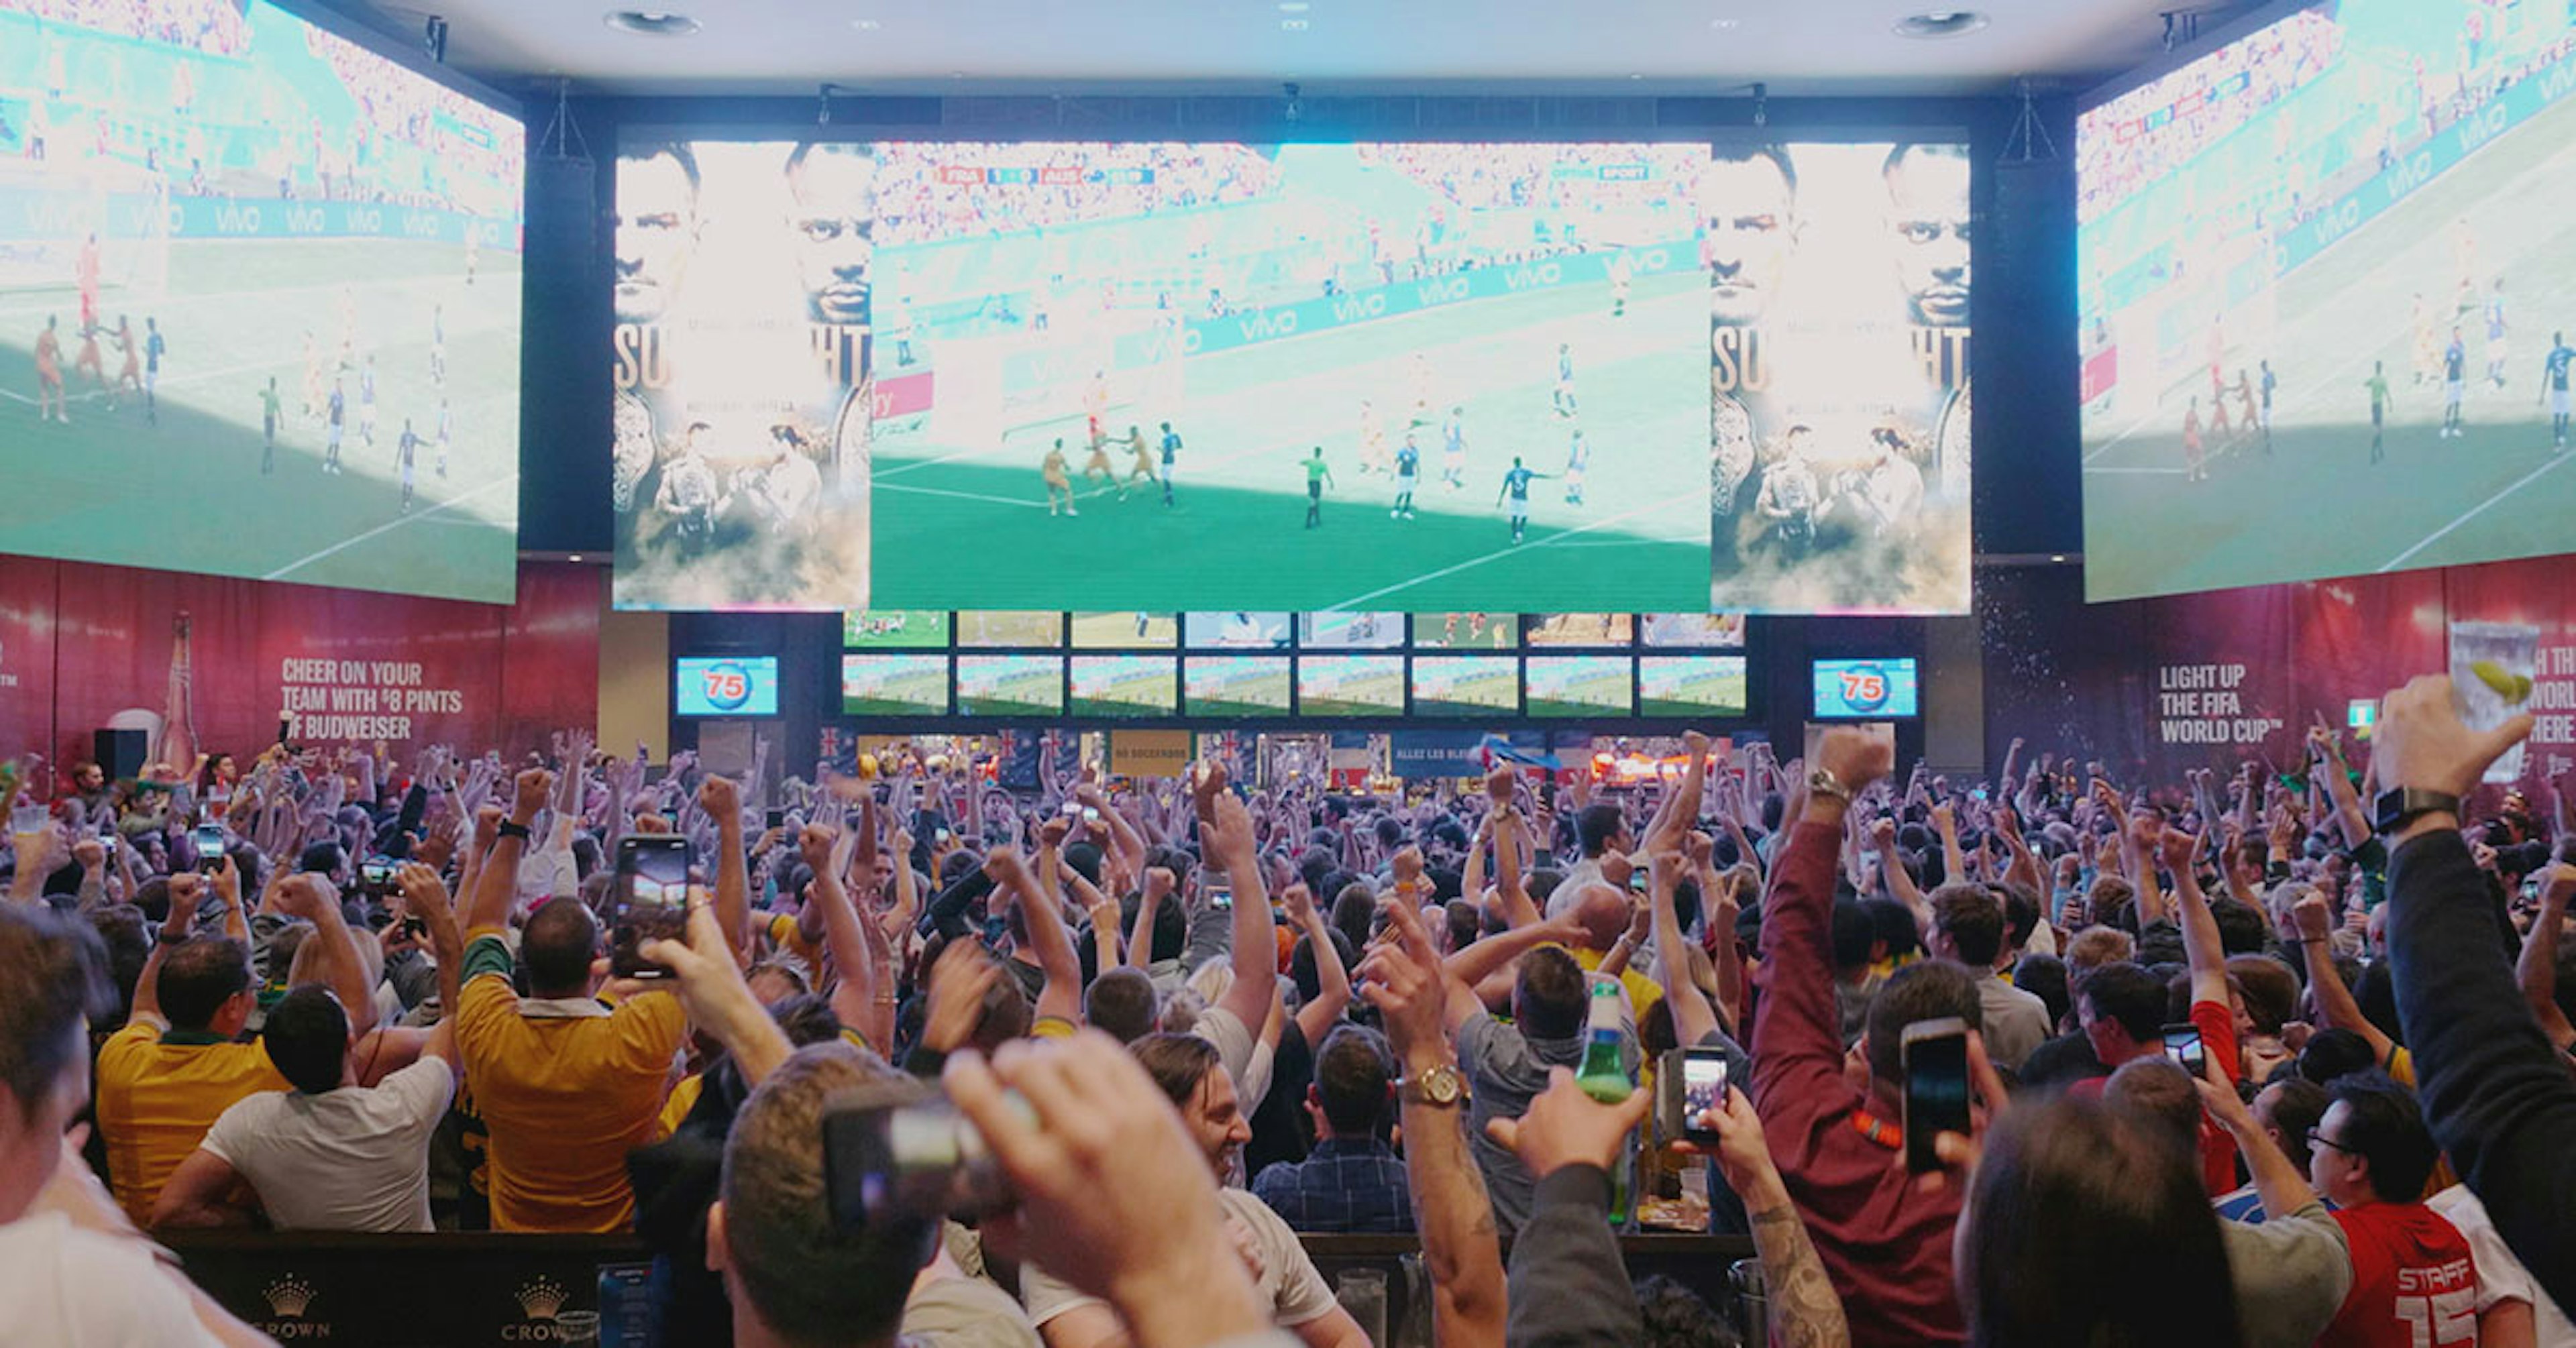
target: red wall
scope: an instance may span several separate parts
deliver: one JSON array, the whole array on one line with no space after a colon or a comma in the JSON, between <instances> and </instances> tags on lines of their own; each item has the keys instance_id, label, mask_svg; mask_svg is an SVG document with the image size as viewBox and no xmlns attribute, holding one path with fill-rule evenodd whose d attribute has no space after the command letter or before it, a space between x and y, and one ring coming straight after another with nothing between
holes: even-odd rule
<instances>
[{"instance_id":1,"label":"red wall","mask_svg":"<svg viewBox=\"0 0 2576 1348\"><path fill-rule=\"evenodd\" d=\"M91 733L126 708L162 714L169 698L175 617L190 616L193 718L201 748L247 756L275 739L282 708L300 705L297 743L358 745L382 738L399 758L428 743L514 752L542 744L553 731L596 725L599 628L605 571L562 564L522 564L516 604L503 606L15 557L0 557L0 756L39 750L58 766L89 754Z\"/></svg>"},{"instance_id":2,"label":"red wall","mask_svg":"<svg viewBox=\"0 0 2576 1348\"><path fill-rule=\"evenodd\" d=\"M2539 718L2524 771L2556 777L2576 768L2576 555L2086 606L2074 568L1998 572L1981 578L1979 616L1985 637L1988 763L1999 765L2011 737L2027 737L2031 752L2050 750L2100 758L2123 771L2172 781L2185 768L2229 766L2260 755L2288 767L2302 759L2305 728L2318 716L2343 727L2348 701L2377 698L2416 675L2448 670L2448 630L2453 622L2513 623L2539 629L2539 660L2529 709Z\"/></svg>"}]
</instances>

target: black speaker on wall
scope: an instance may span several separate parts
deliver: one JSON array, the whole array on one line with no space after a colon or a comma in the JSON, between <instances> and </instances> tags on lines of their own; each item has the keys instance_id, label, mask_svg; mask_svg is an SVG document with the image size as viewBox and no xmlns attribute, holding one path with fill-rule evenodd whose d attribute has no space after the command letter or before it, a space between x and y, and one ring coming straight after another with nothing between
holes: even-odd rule
<instances>
[{"instance_id":1,"label":"black speaker on wall","mask_svg":"<svg viewBox=\"0 0 2576 1348\"><path fill-rule=\"evenodd\" d=\"M601 165L592 159L539 152L529 158L522 341L521 548L535 551L606 552L609 542L611 311L608 258L601 236Z\"/></svg>"},{"instance_id":2,"label":"black speaker on wall","mask_svg":"<svg viewBox=\"0 0 2576 1348\"><path fill-rule=\"evenodd\" d=\"M149 732L139 729L97 729L93 735L93 756L110 780L132 779L141 776L149 747Z\"/></svg>"}]
</instances>

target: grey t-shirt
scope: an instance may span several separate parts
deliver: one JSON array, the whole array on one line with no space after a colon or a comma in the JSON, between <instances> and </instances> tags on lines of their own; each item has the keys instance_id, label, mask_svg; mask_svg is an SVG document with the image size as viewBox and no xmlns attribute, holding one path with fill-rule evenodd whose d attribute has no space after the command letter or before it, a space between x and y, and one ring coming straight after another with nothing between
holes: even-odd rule
<instances>
[{"instance_id":1,"label":"grey t-shirt","mask_svg":"<svg viewBox=\"0 0 2576 1348\"><path fill-rule=\"evenodd\" d=\"M904 1343L922 1348L1040 1348L1041 1340L1021 1306L997 1286L977 1276L941 1277L914 1289L906 1302L900 1332Z\"/></svg>"},{"instance_id":2,"label":"grey t-shirt","mask_svg":"<svg viewBox=\"0 0 2576 1348\"><path fill-rule=\"evenodd\" d=\"M316 1096L298 1091L256 1093L233 1104L214 1122L200 1145L249 1181L277 1229L370 1232L426 1232L432 1229L426 1168L429 1139L454 1098L455 1072L445 1060L432 1056L390 1074L375 1088L346 1086Z\"/></svg>"},{"instance_id":3,"label":"grey t-shirt","mask_svg":"<svg viewBox=\"0 0 2576 1348\"><path fill-rule=\"evenodd\" d=\"M2307 1348L2335 1317L2352 1284L2353 1270L2347 1237L2323 1204L2313 1201L2293 1213L2257 1224L2221 1221L2227 1259L2238 1290L2238 1315L2244 1348Z\"/></svg>"},{"instance_id":4,"label":"grey t-shirt","mask_svg":"<svg viewBox=\"0 0 2576 1348\"><path fill-rule=\"evenodd\" d=\"M1248 1233L1261 1267L1256 1272L1256 1293L1272 1307L1275 1325L1292 1329L1331 1314L1340 1304L1287 1223L1265 1203L1246 1190L1229 1188L1218 1191L1227 1220ZM1031 1263L1021 1268L1021 1288L1030 1323L1040 1326L1072 1310L1102 1303L1071 1288Z\"/></svg>"},{"instance_id":5,"label":"grey t-shirt","mask_svg":"<svg viewBox=\"0 0 2576 1348\"><path fill-rule=\"evenodd\" d=\"M1456 1033L1461 1066L1471 1083L1472 1104L1468 1130L1471 1148L1485 1179L1499 1231L1507 1238L1527 1222L1533 1206L1535 1182L1514 1153L1488 1138L1485 1125L1494 1118L1518 1118L1548 1085L1552 1066L1579 1067L1584 1043L1582 1036L1558 1040L1533 1040L1479 1008L1469 1014ZM1640 1054L1632 1036L1622 1033L1622 1065L1634 1078Z\"/></svg>"}]
</instances>

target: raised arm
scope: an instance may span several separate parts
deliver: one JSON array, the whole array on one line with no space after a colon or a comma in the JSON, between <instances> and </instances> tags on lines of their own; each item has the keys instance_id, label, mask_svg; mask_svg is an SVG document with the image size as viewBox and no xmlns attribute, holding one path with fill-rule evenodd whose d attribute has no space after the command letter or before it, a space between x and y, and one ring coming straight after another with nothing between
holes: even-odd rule
<instances>
[{"instance_id":1,"label":"raised arm","mask_svg":"<svg viewBox=\"0 0 2576 1348\"><path fill-rule=\"evenodd\" d=\"M1954 807L1946 800L1931 807L1930 816L1938 835L1943 851L1945 882L1964 882L1970 879L1963 851L1960 846Z\"/></svg>"},{"instance_id":2,"label":"raised arm","mask_svg":"<svg viewBox=\"0 0 2576 1348\"><path fill-rule=\"evenodd\" d=\"M1155 866L1145 868L1143 886L1127 945L1125 964L1142 970L1148 967L1152 960L1153 933L1161 904L1177 889L1177 878L1169 867Z\"/></svg>"},{"instance_id":3,"label":"raised arm","mask_svg":"<svg viewBox=\"0 0 2576 1348\"><path fill-rule=\"evenodd\" d=\"M1303 884L1292 884L1283 891L1283 899L1291 924L1305 935L1313 953L1318 979L1318 994L1298 1009L1296 1016L1301 1034L1309 1045L1320 1045L1325 1035L1339 1022L1353 995L1351 981L1339 951L1331 939L1331 930Z\"/></svg>"},{"instance_id":4,"label":"raised arm","mask_svg":"<svg viewBox=\"0 0 2576 1348\"><path fill-rule=\"evenodd\" d=\"M832 829L810 824L798 836L799 851L811 874L808 910L818 913L837 978L829 1001L842 1023L860 1031L872 1047L891 1052L892 984L882 980L875 952L863 929L864 924L832 861L836 842Z\"/></svg>"},{"instance_id":5,"label":"raised arm","mask_svg":"<svg viewBox=\"0 0 2576 1348\"><path fill-rule=\"evenodd\" d=\"M1399 1093L1409 1190L1433 1296L1434 1341L1446 1348L1499 1348L1505 1341L1508 1296L1494 1219L1482 1179L1463 1132L1464 1102L1434 1103L1419 1088L1424 1079L1456 1072L1457 1062L1448 1032L1450 994L1434 945L1411 899L1400 897L1382 904L1394 938L1377 946L1362 966L1362 996L1380 1011L1385 1032L1402 1068L1406 1085Z\"/></svg>"},{"instance_id":6,"label":"raised arm","mask_svg":"<svg viewBox=\"0 0 2576 1348\"><path fill-rule=\"evenodd\" d=\"M1060 902L1051 896L1016 848L997 848L987 859L986 868L1000 890L1008 890L1015 898L1045 978L1033 1012L1040 1018L1054 1017L1068 1024L1080 1024L1081 979L1079 961L1063 918ZM1053 848L1041 853L1042 864L1052 865ZM1060 837L1060 824L1052 822L1047 827ZM1246 1023L1258 1026L1258 1017Z\"/></svg>"},{"instance_id":7,"label":"raised arm","mask_svg":"<svg viewBox=\"0 0 2576 1348\"><path fill-rule=\"evenodd\" d=\"M1660 849L1650 856L1649 900L1658 974L1666 1005L1671 1008L1676 1041L1685 1047L1700 1044L1719 1024L1716 1014L1689 975L1686 941L1679 921L1674 890L1685 858L1678 852ZM1703 901L1711 897L1703 883ZM1732 932L1722 938L1732 946Z\"/></svg>"},{"instance_id":8,"label":"raised arm","mask_svg":"<svg viewBox=\"0 0 2576 1348\"><path fill-rule=\"evenodd\" d=\"M2332 915L2325 899L2313 893L2298 900L2293 909L2298 948L2304 962L2311 996L2328 1027L2350 1030L2360 1035L2369 1045L2375 1062L2387 1062L2395 1044L2365 1017L2334 964L2331 946Z\"/></svg>"},{"instance_id":9,"label":"raised arm","mask_svg":"<svg viewBox=\"0 0 2576 1348\"><path fill-rule=\"evenodd\" d=\"M731 779L710 773L701 781L698 803L715 825L717 841L715 880L715 913L721 930L734 949L747 955L750 950L749 888L739 785Z\"/></svg>"},{"instance_id":10,"label":"raised arm","mask_svg":"<svg viewBox=\"0 0 2576 1348\"><path fill-rule=\"evenodd\" d=\"M553 782L552 774L539 767L518 773L507 823L502 827L478 870L466 919L467 931L505 928L530 828L544 807Z\"/></svg>"},{"instance_id":11,"label":"raised arm","mask_svg":"<svg viewBox=\"0 0 2576 1348\"><path fill-rule=\"evenodd\" d=\"M1278 975L1270 905L1248 813L1240 799L1227 789L1226 772L1220 763L1202 763L1194 794L1205 858L1226 874L1233 888L1232 957L1234 979L1217 1006L1232 1013L1246 1028L1258 1030L1274 997Z\"/></svg>"},{"instance_id":12,"label":"raised arm","mask_svg":"<svg viewBox=\"0 0 2576 1348\"><path fill-rule=\"evenodd\" d=\"M2321 777L2335 810L2335 819L2348 848L2358 848L2372 837L2371 826L2351 777L2339 740L2330 730L2321 726L2311 730L2311 746L2316 758L2316 776Z\"/></svg>"},{"instance_id":13,"label":"raised arm","mask_svg":"<svg viewBox=\"0 0 2576 1348\"><path fill-rule=\"evenodd\" d=\"M2238 1093L2235 1079L2213 1062L2210 1078L2195 1080L2207 1114L2230 1134L2245 1162L2267 1217L2283 1217L2320 1202L2306 1177L2253 1117Z\"/></svg>"},{"instance_id":14,"label":"raised arm","mask_svg":"<svg viewBox=\"0 0 2576 1348\"><path fill-rule=\"evenodd\" d=\"M1927 897L1905 866L1897 841L1898 827L1894 818L1882 816L1870 824L1870 839L1880 858L1880 873L1891 896L1904 903L1913 915L1918 932L1928 934L1933 926L1933 913Z\"/></svg>"},{"instance_id":15,"label":"raised arm","mask_svg":"<svg viewBox=\"0 0 2576 1348\"><path fill-rule=\"evenodd\" d=\"M2526 936L2517 962L2517 978L2526 1002L2550 1041L2565 1050L2576 1050L2576 1026L2572 1026L2556 1000L2557 959L2561 933L2571 898L2576 896L2576 868L2563 863L2551 865L2543 875L2541 905Z\"/></svg>"},{"instance_id":16,"label":"raised arm","mask_svg":"<svg viewBox=\"0 0 2576 1348\"><path fill-rule=\"evenodd\" d=\"M1849 1348L1850 1338L1845 1311L1770 1154L1760 1118L1746 1094L1730 1084L1720 1107L1703 1112L1702 1123L1719 1135L1714 1154L1727 1186L1742 1200L1765 1276L1769 1305L1768 1340L1788 1348Z\"/></svg>"},{"instance_id":17,"label":"raised arm","mask_svg":"<svg viewBox=\"0 0 2576 1348\"><path fill-rule=\"evenodd\" d=\"M2180 927L2188 963L2192 1001L2229 1005L2224 950L2212 910L2198 883L2193 859L2199 839L2168 827L2160 841L2165 861L2173 874Z\"/></svg>"},{"instance_id":18,"label":"raised arm","mask_svg":"<svg viewBox=\"0 0 2576 1348\"><path fill-rule=\"evenodd\" d=\"M1526 889L1524 866L1527 838L1526 825L1516 811L1502 811L1495 815L1496 885L1504 920L1515 928L1541 921L1542 913Z\"/></svg>"},{"instance_id":19,"label":"raised arm","mask_svg":"<svg viewBox=\"0 0 2576 1348\"><path fill-rule=\"evenodd\" d=\"M288 877L278 888L278 907L285 915L311 921L316 928L311 940L319 942L319 958L325 982L342 1003L352 1036L362 1036L374 1027L374 1003L366 972L340 908L337 892L320 876L305 874Z\"/></svg>"}]
</instances>

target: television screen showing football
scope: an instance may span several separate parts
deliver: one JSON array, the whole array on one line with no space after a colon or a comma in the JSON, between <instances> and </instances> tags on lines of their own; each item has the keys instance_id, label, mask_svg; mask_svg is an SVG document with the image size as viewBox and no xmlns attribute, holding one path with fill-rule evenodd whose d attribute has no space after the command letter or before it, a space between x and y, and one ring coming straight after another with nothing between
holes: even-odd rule
<instances>
[{"instance_id":1,"label":"television screen showing football","mask_svg":"<svg viewBox=\"0 0 2576 1348\"><path fill-rule=\"evenodd\" d=\"M2097 103L2077 121L2077 264L2086 596L2103 600L2441 566L2568 551L2576 472L2570 470L2570 372L2576 361L2576 269L2569 268L2563 226L2576 207L2576 12L2565 6L2458 0L2342 0L2303 7L2194 61Z\"/></svg>"},{"instance_id":2,"label":"television screen showing football","mask_svg":"<svg viewBox=\"0 0 2576 1348\"><path fill-rule=\"evenodd\" d=\"M1635 603L1699 606L1708 591L1707 512L1699 492L1705 396L1696 204L1706 145L1649 144L727 141L630 126L617 173L619 603L662 607L1004 605L1213 611L1240 602L1279 612L1583 605L1608 567Z\"/></svg>"},{"instance_id":3,"label":"television screen showing football","mask_svg":"<svg viewBox=\"0 0 2576 1348\"><path fill-rule=\"evenodd\" d=\"M524 128L515 115L263 0L0 0L0 368L1 552L493 602L516 595Z\"/></svg>"}]
</instances>

